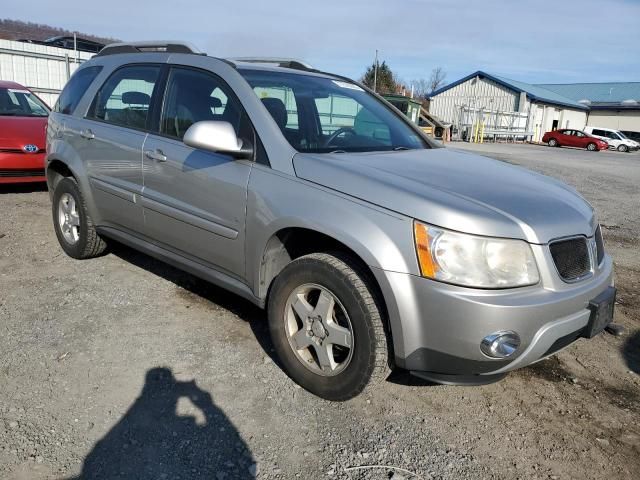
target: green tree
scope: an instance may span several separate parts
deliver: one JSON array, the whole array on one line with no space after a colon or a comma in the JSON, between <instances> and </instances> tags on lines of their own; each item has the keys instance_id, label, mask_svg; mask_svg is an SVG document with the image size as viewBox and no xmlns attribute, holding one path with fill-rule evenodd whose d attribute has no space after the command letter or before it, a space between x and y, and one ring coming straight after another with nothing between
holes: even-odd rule
<instances>
[{"instance_id":1,"label":"green tree","mask_svg":"<svg viewBox=\"0 0 640 480\"><path fill-rule=\"evenodd\" d=\"M385 61L381 61L383 62L378 64L376 86L374 86L375 70L375 62L370 65L361 79L361 82L370 88L376 90L378 93L383 94L396 93L398 85L395 75Z\"/></svg>"}]
</instances>

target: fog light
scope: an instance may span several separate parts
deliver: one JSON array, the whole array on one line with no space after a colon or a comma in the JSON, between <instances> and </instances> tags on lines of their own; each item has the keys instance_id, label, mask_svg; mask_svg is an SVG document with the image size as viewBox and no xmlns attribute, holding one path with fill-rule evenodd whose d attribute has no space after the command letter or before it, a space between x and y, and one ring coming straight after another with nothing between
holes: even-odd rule
<instances>
[{"instance_id":1,"label":"fog light","mask_svg":"<svg viewBox=\"0 0 640 480\"><path fill-rule=\"evenodd\" d=\"M483 353L489 357L494 358L505 358L509 357L515 353L520 345L520 338L517 333L510 331L499 331L485 337L481 343L480 348Z\"/></svg>"}]
</instances>

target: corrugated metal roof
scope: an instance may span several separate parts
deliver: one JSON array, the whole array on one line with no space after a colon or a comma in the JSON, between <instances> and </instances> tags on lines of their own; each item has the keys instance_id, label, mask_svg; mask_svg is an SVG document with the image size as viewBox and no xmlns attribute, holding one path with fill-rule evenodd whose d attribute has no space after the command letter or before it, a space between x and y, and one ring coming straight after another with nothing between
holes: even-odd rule
<instances>
[{"instance_id":1,"label":"corrugated metal roof","mask_svg":"<svg viewBox=\"0 0 640 480\"><path fill-rule=\"evenodd\" d=\"M543 86L530 84L502 77L496 76L506 82L519 88L523 91L526 92L529 97L535 100L536 99L550 103L561 105L572 106L576 108L585 109L585 105L578 102L582 98L576 99L572 98L555 91L548 89Z\"/></svg>"},{"instance_id":2,"label":"corrugated metal roof","mask_svg":"<svg viewBox=\"0 0 640 480\"><path fill-rule=\"evenodd\" d=\"M486 78L517 92L522 92L526 93L528 98L534 101L540 101L545 103L583 110L587 110L588 107L574 99L568 97L539 85L534 85L491 74L481 71L477 71L457 81L443 87L431 93L428 98L433 97L462 83L475 77L481 77Z\"/></svg>"},{"instance_id":3,"label":"corrugated metal roof","mask_svg":"<svg viewBox=\"0 0 640 480\"><path fill-rule=\"evenodd\" d=\"M603 83L585 83L563 84L540 84L536 86L553 91L565 97L570 98L576 101L587 100L595 104L618 104L627 100L634 100L640 103L640 82L607 82Z\"/></svg>"}]
</instances>

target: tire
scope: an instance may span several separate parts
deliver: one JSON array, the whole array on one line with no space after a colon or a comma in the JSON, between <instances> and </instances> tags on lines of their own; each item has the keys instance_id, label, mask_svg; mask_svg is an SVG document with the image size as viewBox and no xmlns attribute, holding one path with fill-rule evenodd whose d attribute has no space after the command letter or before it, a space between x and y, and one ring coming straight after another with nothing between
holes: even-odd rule
<instances>
[{"instance_id":1,"label":"tire","mask_svg":"<svg viewBox=\"0 0 640 480\"><path fill-rule=\"evenodd\" d=\"M548 145L551 147L557 147L559 146L559 142L555 139L553 138L549 140Z\"/></svg>"},{"instance_id":2,"label":"tire","mask_svg":"<svg viewBox=\"0 0 640 480\"><path fill-rule=\"evenodd\" d=\"M71 177L65 177L55 185L52 206L52 213L54 229L60 245L67 255L76 259L88 259L102 255L105 251L107 246L105 241L97 234L94 224L86 208L86 204L76 181Z\"/></svg>"},{"instance_id":3,"label":"tire","mask_svg":"<svg viewBox=\"0 0 640 480\"><path fill-rule=\"evenodd\" d=\"M620 152L624 152L622 153L628 152L629 148L626 145L622 144L618 146L617 149Z\"/></svg>"},{"instance_id":4,"label":"tire","mask_svg":"<svg viewBox=\"0 0 640 480\"><path fill-rule=\"evenodd\" d=\"M277 354L286 373L297 383L310 392L322 398L333 401L345 401L358 395L367 387L383 381L390 374L387 338L380 307L369 284L368 276L351 257L341 253L315 253L298 258L287 265L274 281L268 298L268 314L270 334ZM322 313L320 298L326 299L333 295L333 310L326 316ZM321 362L319 352L328 351L333 363ZM342 336L345 330L352 332L350 337ZM339 336L338 344L331 341ZM298 301L305 298L307 304ZM332 305L324 301L322 305Z\"/></svg>"},{"instance_id":5,"label":"tire","mask_svg":"<svg viewBox=\"0 0 640 480\"><path fill-rule=\"evenodd\" d=\"M586 148L589 151L597 151L597 145L594 143L589 143Z\"/></svg>"}]
</instances>

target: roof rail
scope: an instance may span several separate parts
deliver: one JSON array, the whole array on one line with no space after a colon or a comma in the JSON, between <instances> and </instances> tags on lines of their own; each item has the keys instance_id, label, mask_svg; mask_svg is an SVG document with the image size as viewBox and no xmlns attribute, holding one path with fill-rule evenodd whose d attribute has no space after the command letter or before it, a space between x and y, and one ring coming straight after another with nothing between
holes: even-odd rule
<instances>
[{"instance_id":1,"label":"roof rail","mask_svg":"<svg viewBox=\"0 0 640 480\"><path fill-rule=\"evenodd\" d=\"M280 67L287 68L305 70L314 70L314 67L300 60L292 58L268 57L236 57L227 59L233 62L251 63L268 64L272 64Z\"/></svg>"},{"instance_id":2,"label":"roof rail","mask_svg":"<svg viewBox=\"0 0 640 480\"><path fill-rule=\"evenodd\" d=\"M185 53L190 54L207 55L190 43L177 41L142 41L140 42L132 42L114 43L106 45L96 56L103 56L115 54L130 53L155 52L170 53Z\"/></svg>"}]
</instances>

